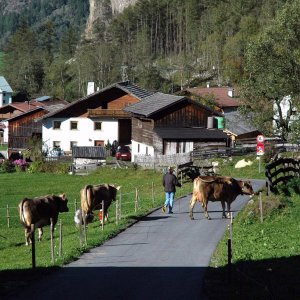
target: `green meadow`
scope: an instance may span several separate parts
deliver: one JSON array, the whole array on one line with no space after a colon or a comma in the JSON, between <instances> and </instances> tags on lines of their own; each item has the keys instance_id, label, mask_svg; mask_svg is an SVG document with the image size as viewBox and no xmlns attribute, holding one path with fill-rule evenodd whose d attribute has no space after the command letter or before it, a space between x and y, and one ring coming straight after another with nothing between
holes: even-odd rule
<instances>
[{"instance_id":1,"label":"green meadow","mask_svg":"<svg viewBox=\"0 0 300 300\"><path fill-rule=\"evenodd\" d=\"M45 227L43 240L36 244L36 266L43 267L55 265L59 266L71 261L92 247L99 245L125 228L139 217L153 209L162 205L164 201L164 194L162 184L162 173L153 170L101 168L89 175L48 174L44 173L34 174L24 172L6 173L0 174L0 258L0 270L31 268L31 247L25 246L24 230L20 223L17 208L18 204L24 197L28 198L45 195L67 193L69 212L60 214L58 223L55 228L55 263L51 262L50 239L50 231L49 226ZM75 226L74 219L75 210L80 206L79 192L87 184L99 184L101 183L112 183L121 186L118 196L118 200L121 204L121 218L116 225L116 203L112 204L109 210L109 222L105 224L103 232L100 225L99 216L95 215L96 220L88 226L87 239L87 245L80 245L79 229ZM63 239L63 254L59 258L59 225L60 219L62 223ZM185 183L182 188L178 188L177 197L191 192L191 183Z\"/></svg>"}]
</instances>

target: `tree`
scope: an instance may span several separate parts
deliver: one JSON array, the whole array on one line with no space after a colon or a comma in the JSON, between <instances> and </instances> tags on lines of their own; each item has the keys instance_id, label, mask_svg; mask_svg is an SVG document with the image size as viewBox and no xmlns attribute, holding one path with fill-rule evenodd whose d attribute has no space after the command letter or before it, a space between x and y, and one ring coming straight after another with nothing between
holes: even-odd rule
<instances>
[{"instance_id":1,"label":"tree","mask_svg":"<svg viewBox=\"0 0 300 300\"><path fill-rule=\"evenodd\" d=\"M244 80L242 88L242 94L245 106L249 107L253 114L253 119L257 126L265 131L266 134L270 134L272 130L272 124L275 125L276 132L283 140L287 140L291 130L291 122L295 107L299 105L300 87L299 83L300 73L300 0L289 1L278 13L271 25L266 28L259 36L248 45L245 56L245 70L247 75ZM288 105L285 114L283 110L283 101Z\"/></svg>"}]
</instances>

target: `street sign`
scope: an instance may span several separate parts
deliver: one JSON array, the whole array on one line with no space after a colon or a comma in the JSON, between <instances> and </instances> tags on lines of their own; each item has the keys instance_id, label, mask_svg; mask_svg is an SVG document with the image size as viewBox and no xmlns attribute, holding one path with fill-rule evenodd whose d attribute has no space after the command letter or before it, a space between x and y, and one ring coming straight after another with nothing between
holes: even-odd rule
<instances>
[{"instance_id":1,"label":"street sign","mask_svg":"<svg viewBox=\"0 0 300 300\"><path fill-rule=\"evenodd\" d=\"M260 144L264 143L265 139L266 138L262 135L258 135L256 139L258 144Z\"/></svg>"},{"instance_id":2,"label":"street sign","mask_svg":"<svg viewBox=\"0 0 300 300\"><path fill-rule=\"evenodd\" d=\"M257 156L258 155L263 155L264 153L264 144L257 144L256 149Z\"/></svg>"}]
</instances>

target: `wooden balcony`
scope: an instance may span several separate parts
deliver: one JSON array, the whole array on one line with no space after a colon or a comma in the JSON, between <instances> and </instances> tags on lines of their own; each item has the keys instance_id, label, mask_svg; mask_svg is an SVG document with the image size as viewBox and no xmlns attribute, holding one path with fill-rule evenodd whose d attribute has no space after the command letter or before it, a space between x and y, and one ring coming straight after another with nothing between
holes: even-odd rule
<instances>
[{"instance_id":1,"label":"wooden balcony","mask_svg":"<svg viewBox=\"0 0 300 300\"><path fill-rule=\"evenodd\" d=\"M128 119L132 116L130 114L122 110L118 109L88 109L88 117L94 118L97 117L97 118L102 117L107 117L117 119Z\"/></svg>"}]
</instances>

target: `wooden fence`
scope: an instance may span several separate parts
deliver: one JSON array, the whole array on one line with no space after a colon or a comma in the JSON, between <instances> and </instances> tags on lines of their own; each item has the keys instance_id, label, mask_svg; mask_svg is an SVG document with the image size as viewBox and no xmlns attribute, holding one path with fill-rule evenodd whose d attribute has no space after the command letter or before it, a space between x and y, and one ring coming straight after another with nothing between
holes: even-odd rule
<instances>
[{"instance_id":1,"label":"wooden fence","mask_svg":"<svg viewBox=\"0 0 300 300\"><path fill-rule=\"evenodd\" d=\"M300 176L300 161L290 158L279 158L279 159L269 164L265 167L265 174L267 178L267 183L270 191L274 191L275 186L279 183L285 183L291 179Z\"/></svg>"},{"instance_id":2,"label":"wooden fence","mask_svg":"<svg viewBox=\"0 0 300 300\"><path fill-rule=\"evenodd\" d=\"M171 165L176 167L183 164L191 162L191 157L190 153L177 153L179 154L167 155L157 155L153 156L141 155L135 155L134 158L134 162L144 168L154 168L152 169L164 167Z\"/></svg>"}]
</instances>

